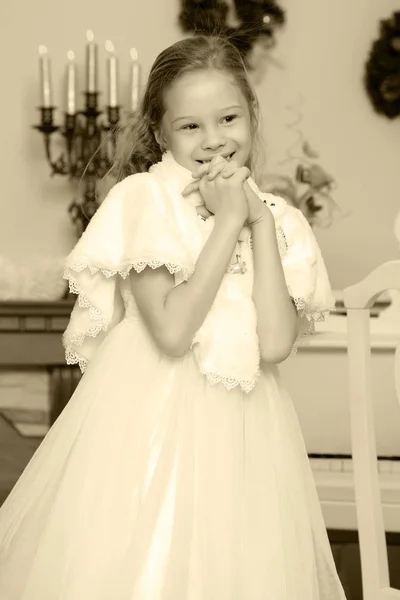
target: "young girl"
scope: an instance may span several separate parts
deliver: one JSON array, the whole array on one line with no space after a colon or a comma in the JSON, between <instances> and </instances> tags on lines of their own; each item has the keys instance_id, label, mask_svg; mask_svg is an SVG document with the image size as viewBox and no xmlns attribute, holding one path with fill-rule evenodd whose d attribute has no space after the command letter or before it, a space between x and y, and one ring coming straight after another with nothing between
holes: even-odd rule
<instances>
[{"instance_id":1,"label":"young girl","mask_svg":"<svg viewBox=\"0 0 400 600\"><path fill-rule=\"evenodd\" d=\"M66 261L65 276L78 297L64 339L68 364L78 364L85 373L71 400L42 443L0 511L0 600L344 600L345 596L335 568L309 463L293 405L280 381L277 364L287 358L301 335L312 329L314 321L325 316L333 304L328 278L315 238L302 214L278 197L261 193L250 176L254 169L257 104L239 54L226 40L201 36L176 43L158 56L152 69L142 103L120 138L118 180Z\"/></svg>"}]
</instances>

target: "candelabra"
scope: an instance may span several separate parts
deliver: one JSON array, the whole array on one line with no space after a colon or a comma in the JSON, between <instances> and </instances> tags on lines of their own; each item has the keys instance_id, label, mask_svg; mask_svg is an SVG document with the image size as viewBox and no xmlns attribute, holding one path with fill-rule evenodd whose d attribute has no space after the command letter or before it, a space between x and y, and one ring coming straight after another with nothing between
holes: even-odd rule
<instances>
[{"instance_id":1,"label":"candelabra","mask_svg":"<svg viewBox=\"0 0 400 600\"><path fill-rule=\"evenodd\" d=\"M65 113L65 119L63 128L53 124L53 114L55 107L39 107L41 115L41 124L33 126L43 134L46 156L51 168L51 176L58 175L67 175L71 179L75 179L83 183L81 200L74 199L69 206L68 211L77 230L78 237L82 234L98 207L98 181L105 176L111 167L115 148L116 127L119 121L120 106L106 106L108 123L103 121L104 113L98 109L98 92L85 92L85 109L72 114ZM58 158L54 159L51 149L51 141L52 135L57 132L61 133L65 142L65 148Z\"/></svg>"}]
</instances>

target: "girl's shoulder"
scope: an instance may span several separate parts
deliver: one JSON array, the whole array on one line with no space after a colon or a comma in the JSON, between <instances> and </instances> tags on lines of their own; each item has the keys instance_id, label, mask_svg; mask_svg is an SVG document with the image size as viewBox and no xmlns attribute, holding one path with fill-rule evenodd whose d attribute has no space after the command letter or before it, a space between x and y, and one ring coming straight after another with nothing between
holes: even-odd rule
<instances>
[{"instance_id":1,"label":"girl's shoulder","mask_svg":"<svg viewBox=\"0 0 400 600\"><path fill-rule=\"evenodd\" d=\"M121 205L122 206L130 206L133 202L135 206L148 204L160 197L160 183L152 173L148 172L143 172L130 175L126 177L122 180L114 184L109 190L102 203L102 208Z\"/></svg>"},{"instance_id":2,"label":"girl's shoulder","mask_svg":"<svg viewBox=\"0 0 400 600\"><path fill-rule=\"evenodd\" d=\"M120 194L132 189L137 189L141 187L146 188L151 180L155 180L151 173L147 172L142 172L140 173L136 173L128 176L113 185L109 193L116 195Z\"/></svg>"}]
</instances>

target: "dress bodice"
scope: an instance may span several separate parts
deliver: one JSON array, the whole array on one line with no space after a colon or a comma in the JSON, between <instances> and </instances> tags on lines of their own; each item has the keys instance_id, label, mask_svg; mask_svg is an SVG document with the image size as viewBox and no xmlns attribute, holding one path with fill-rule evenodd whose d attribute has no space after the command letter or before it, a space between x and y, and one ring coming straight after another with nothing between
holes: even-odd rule
<instances>
[{"instance_id":1,"label":"dress bodice","mask_svg":"<svg viewBox=\"0 0 400 600\"><path fill-rule=\"evenodd\" d=\"M139 320L140 316L133 294L129 275L125 278L119 277L119 287L121 295L123 300L125 311L125 318L134 319Z\"/></svg>"}]
</instances>

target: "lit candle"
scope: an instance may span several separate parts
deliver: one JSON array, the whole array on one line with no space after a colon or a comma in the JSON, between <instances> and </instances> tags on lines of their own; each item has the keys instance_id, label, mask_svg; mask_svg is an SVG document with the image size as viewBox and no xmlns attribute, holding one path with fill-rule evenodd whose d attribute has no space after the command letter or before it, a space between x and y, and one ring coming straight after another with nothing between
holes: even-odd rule
<instances>
[{"instance_id":1,"label":"lit candle","mask_svg":"<svg viewBox=\"0 0 400 600\"><path fill-rule=\"evenodd\" d=\"M67 54L68 61L66 69L67 89L67 114L74 115L76 111L76 68L75 57L74 52L70 50Z\"/></svg>"},{"instance_id":2,"label":"lit candle","mask_svg":"<svg viewBox=\"0 0 400 600\"><path fill-rule=\"evenodd\" d=\"M94 41L94 35L92 31L88 30L86 34L87 39L86 52L86 91L92 93L97 91L97 45Z\"/></svg>"},{"instance_id":3,"label":"lit candle","mask_svg":"<svg viewBox=\"0 0 400 600\"><path fill-rule=\"evenodd\" d=\"M138 54L136 48L131 48L130 52L131 60L131 110L136 110L137 108L139 98L140 76L140 65L138 61Z\"/></svg>"},{"instance_id":4,"label":"lit candle","mask_svg":"<svg viewBox=\"0 0 400 600\"><path fill-rule=\"evenodd\" d=\"M107 65L108 67L107 71L108 79L108 106L113 107L118 107L118 60L115 54L115 50L114 46L111 41L108 40L105 45L106 49L108 53Z\"/></svg>"},{"instance_id":5,"label":"lit candle","mask_svg":"<svg viewBox=\"0 0 400 600\"><path fill-rule=\"evenodd\" d=\"M46 46L40 45L39 48L40 82L41 80L41 106L48 108L52 106L52 88L51 81L50 60Z\"/></svg>"}]
</instances>

